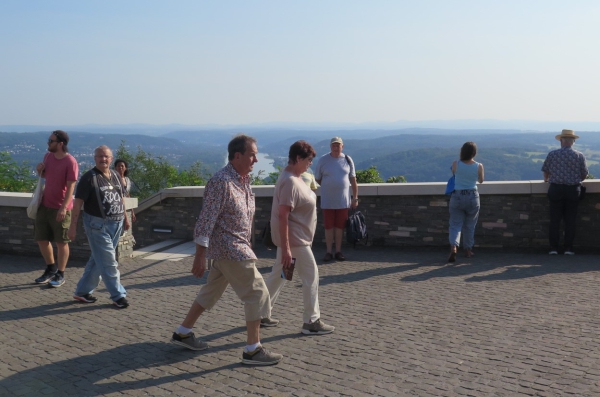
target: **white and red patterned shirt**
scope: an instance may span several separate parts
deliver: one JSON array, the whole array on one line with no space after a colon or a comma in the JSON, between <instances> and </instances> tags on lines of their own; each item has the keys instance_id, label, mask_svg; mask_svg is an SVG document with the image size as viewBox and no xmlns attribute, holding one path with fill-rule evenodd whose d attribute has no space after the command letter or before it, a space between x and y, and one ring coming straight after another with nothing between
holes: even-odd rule
<instances>
[{"instance_id":1,"label":"white and red patterned shirt","mask_svg":"<svg viewBox=\"0 0 600 397\"><path fill-rule=\"evenodd\" d=\"M207 184L204 193L203 206L195 227L194 240L199 245L208 247L206 258L211 259L223 259L240 261L257 258L251 247L251 238L252 224L255 211L255 197L251 189L249 176L240 176L230 162L225 167L214 174Z\"/></svg>"},{"instance_id":2,"label":"white and red patterned shirt","mask_svg":"<svg viewBox=\"0 0 600 397\"><path fill-rule=\"evenodd\" d=\"M550 152L543 164L542 171L549 174L549 182L554 184L577 185L581 183L588 175L588 169L586 165L586 161L584 155L580 152L575 150L570 147L564 147Z\"/></svg>"}]
</instances>

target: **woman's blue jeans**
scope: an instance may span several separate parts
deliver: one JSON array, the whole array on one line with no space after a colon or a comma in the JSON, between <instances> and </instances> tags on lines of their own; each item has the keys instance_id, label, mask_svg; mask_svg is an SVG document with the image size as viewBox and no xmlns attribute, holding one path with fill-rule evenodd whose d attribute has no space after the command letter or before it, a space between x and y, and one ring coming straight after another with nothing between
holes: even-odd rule
<instances>
[{"instance_id":1,"label":"woman's blue jeans","mask_svg":"<svg viewBox=\"0 0 600 397\"><path fill-rule=\"evenodd\" d=\"M79 281L76 288L75 294L81 296L92 293L96 289L99 283L102 279L110 295L111 300L116 301L121 298L126 296L126 291L120 282L120 273L118 269L118 263L116 259L116 249L121 233L123 221L117 221L96 217L83 212L83 219L84 228L86 233L91 251L91 256L87 263L82 277Z\"/></svg>"},{"instance_id":2,"label":"woman's blue jeans","mask_svg":"<svg viewBox=\"0 0 600 397\"><path fill-rule=\"evenodd\" d=\"M455 190L451 196L449 208L450 217L449 226L449 242L451 246L459 246L461 232L464 231L463 236L463 245L465 249L472 249L474 245L474 237L475 227L478 219L480 204L479 193L475 190Z\"/></svg>"}]
</instances>

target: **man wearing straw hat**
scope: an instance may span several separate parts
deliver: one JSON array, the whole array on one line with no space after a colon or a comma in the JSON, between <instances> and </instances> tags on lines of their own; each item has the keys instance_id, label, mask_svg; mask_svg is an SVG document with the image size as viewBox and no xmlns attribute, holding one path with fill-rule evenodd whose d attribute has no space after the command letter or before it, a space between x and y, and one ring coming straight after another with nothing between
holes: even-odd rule
<instances>
[{"instance_id":1,"label":"man wearing straw hat","mask_svg":"<svg viewBox=\"0 0 600 397\"><path fill-rule=\"evenodd\" d=\"M587 177L588 171L584 154L571 148L578 137L573 130L563 129L561 134L557 135L556 139L561 141L561 148L550 152L544 162L542 169L544 176L544 181L550 183L547 195L550 203L550 222L549 231L550 255L558 254L561 220L564 219L565 226L564 231L564 255L574 255L573 245L576 229L576 220L582 181Z\"/></svg>"}]
</instances>

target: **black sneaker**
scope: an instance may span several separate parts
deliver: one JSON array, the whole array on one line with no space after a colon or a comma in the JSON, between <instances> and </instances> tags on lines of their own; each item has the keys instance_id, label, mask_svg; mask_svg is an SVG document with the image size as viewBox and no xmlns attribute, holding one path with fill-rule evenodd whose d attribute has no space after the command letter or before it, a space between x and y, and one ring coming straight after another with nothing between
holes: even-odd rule
<instances>
[{"instance_id":1,"label":"black sneaker","mask_svg":"<svg viewBox=\"0 0 600 397\"><path fill-rule=\"evenodd\" d=\"M57 288L61 286L65 283L65 279L63 275L57 272L54 276L49 282L49 285L52 287Z\"/></svg>"},{"instance_id":2,"label":"black sneaker","mask_svg":"<svg viewBox=\"0 0 600 397\"><path fill-rule=\"evenodd\" d=\"M49 282L57 273L58 272L53 272L47 269L46 269L41 277L35 279L35 283L40 284L45 284Z\"/></svg>"},{"instance_id":3,"label":"black sneaker","mask_svg":"<svg viewBox=\"0 0 600 397\"><path fill-rule=\"evenodd\" d=\"M276 364L284 357L280 354L274 353L269 351L260 345L259 347L252 352L243 352L242 364L251 365L261 365L259 366L272 365Z\"/></svg>"},{"instance_id":4,"label":"black sneaker","mask_svg":"<svg viewBox=\"0 0 600 397\"><path fill-rule=\"evenodd\" d=\"M126 308L130 305L124 296L116 301L113 301L113 304L119 308L121 309Z\"/></svg>"},{"instance_id":5,"label":"black sneaker","mask_svg":"<svg viewBox=\"0 0 600 397\"><path fill-rule=\"evenodd\" d=\"M95 303L97 300L97 298L90 294L86 294L82 296L74 295L73 296L74 299L85 303Z\"/></svg>"}]
</instances>

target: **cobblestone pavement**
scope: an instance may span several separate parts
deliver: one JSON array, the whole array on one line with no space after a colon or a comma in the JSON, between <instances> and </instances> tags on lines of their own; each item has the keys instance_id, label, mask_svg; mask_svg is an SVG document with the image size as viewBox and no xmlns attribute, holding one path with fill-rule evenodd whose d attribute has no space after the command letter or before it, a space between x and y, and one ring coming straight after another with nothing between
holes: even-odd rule
<instances>
[{"instance_id":1,"label":"cobblestone pavement","mask_svg":"<svg viewBox=\"0 0 600 397\"><path fill-rule=\"evenodd\" d=\"M95 294L100 299L94 304L82 304L71 299L74 287L83 270L84 262L70 263L63 288L54 289L31 282L43 272L42 258L0 255L0 396L240 396L244 395L301 396L600 396L599 287L599 255L581 254L571 257L530 253L479 250L475 259L459 258L457 265L445 265L446 251L379 248L371 247L345 251L348 261L319 264L322 320L337 327L332 335L304 336L300 333L302 309L301 287L295 280L285 287L272 314L281 321L280 326L261 330L262 343L285 356L280 365L258 368L241 366L240 361L246 335L242 304L229 288L214 309L202 316L194 331L211 345L207 351L193 352L168 343L175 327L181 322L204 279L198 280L189 274L191 258L176 262L132 258L121 263L122 278L131 306L123 311L112 307L103 284ZM261 273L269 273L275 251L258 250ZM314 254L320 259L325 252L317 247Z\"/></svg>"}]
</instances>

